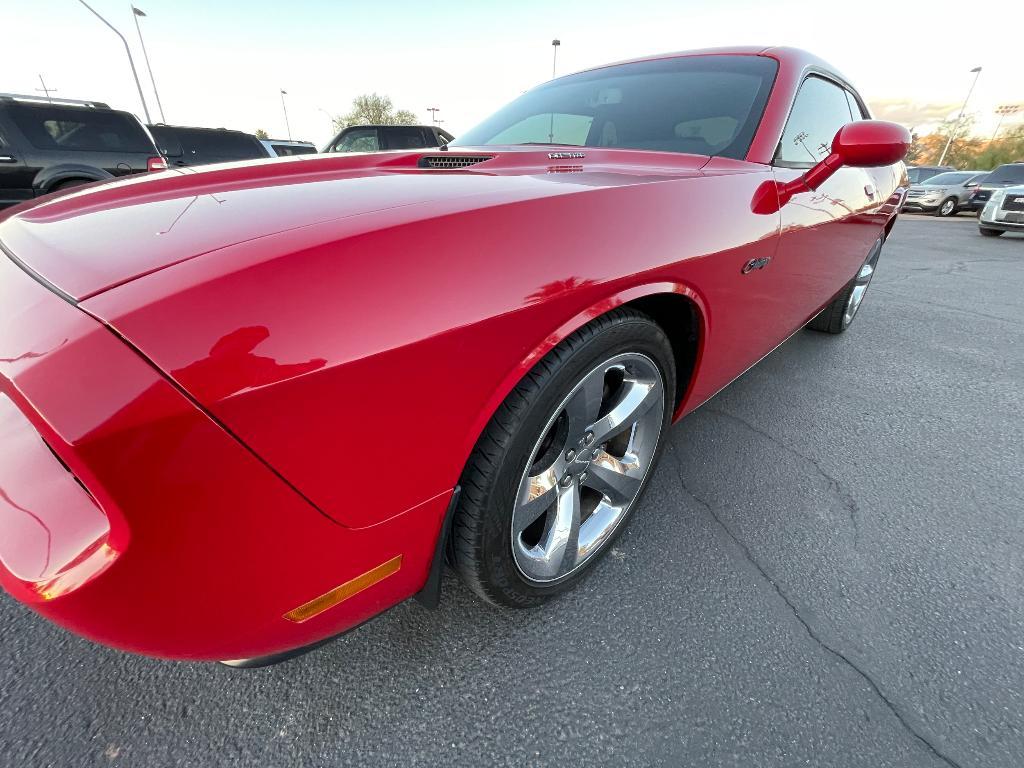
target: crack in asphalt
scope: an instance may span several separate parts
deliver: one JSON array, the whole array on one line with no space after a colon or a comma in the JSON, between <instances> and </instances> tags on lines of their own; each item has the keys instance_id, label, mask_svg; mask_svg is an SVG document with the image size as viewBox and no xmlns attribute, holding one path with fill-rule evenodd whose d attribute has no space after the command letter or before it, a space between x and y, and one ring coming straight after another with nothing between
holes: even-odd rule
<instances>
[{"instance_id":1,"label":"crack in asphalt","mask_svg":"<svg viewBox=\"0 0 1024 768\"><path fill-rule=\"evenodd\" d=\"M876 287L873 292L892 296L907 302L924 305L933 309L937 308L944 310L1002 322L1015 326L1021 326L1022 324L1012 319L966 309L930 300L920 300L897 292L884 290Z\"/></svg>"},{"instance_id":2,"label":"crack in asphalt","mask_svg":"<svg viewBox=\"0 0 1024 768\"><path fill-rule=\"evenodd\" d=\"M844 488L838 479L824 470L818 460L801 452L792 446L763 429L735 414L725 411L708 407L705 411L731 420L778 446L790 454L810 464L827 483L829 491L839 502L846 512L851 526L852 532L853 547L855 551L860 551L860 510L856 500L850 492Z\"/></svg>"},{"instance_id":3,"label":"crack in asphalt","mask_svg":"<svg viewBox=\"0 0 1024 768\"><path fill-rule=\"evenodd\" d=\"M758 572L762 579L768 583L783 602L811 640L822 649L847 666L863 680L908 733L921 743L934 756L952 768L964 768L961 764L945 754L908 722L896 704L886 696L872 676L842 652L823 640L801 613L777 580L771 576L753 555L749 548L725 523L708 502L693 492L687 485L684 479L682 462L674 446L670 443L667 447L667 452L671 454L677 470L676 475L681 488L695 502L702 507L727 537L740 551L745 561Z\"/></svg>"}]
</instances>

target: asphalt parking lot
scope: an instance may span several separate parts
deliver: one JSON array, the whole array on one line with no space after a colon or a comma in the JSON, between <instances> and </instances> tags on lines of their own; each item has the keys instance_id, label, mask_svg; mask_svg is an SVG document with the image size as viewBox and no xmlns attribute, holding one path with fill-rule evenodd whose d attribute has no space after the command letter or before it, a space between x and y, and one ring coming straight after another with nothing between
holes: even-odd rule
<instances>
[{"instance_id":1,"label":"asphalt parking lot","mask_svg":"<svg viewBox=\"0 0 1024 768\"><path fill-rule=\"evenodd\" d=\"M410 602L313 654L276 667L252 671L140 659L95 646L48 624L6 596L0 597L0 766L214 766L455 765L1018 766L1024 755L1024 236L979 237L972 216L950 220L904 215L889 242L860 316L849 333L834 339L804 330L679 426L632 525L594 575L579 589L545 609L506 613L483 605L448 575L442 607L432 612Z\"/></svg>"}]
</instances>

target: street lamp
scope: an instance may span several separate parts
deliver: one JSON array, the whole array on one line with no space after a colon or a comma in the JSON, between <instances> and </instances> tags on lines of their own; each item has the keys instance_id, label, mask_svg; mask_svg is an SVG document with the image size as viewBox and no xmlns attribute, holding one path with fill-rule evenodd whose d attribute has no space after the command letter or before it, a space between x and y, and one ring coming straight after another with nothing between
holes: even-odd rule
<instances>
[{"instance_id":1,"label":"street lamp","mask_svg":"<svg viewBox=\"0 0 1024 768\"><path fill-rule=\"evenodd\" d=\"M995 112L999 117L995 130L990 141L995 141L996 138L1004 118L1016 114L1020 109L1020 105L1017 104L999 105L995 111Z\"/></svg>"},{"instance_id":2,"label":"street lamp","mask_svg":"<svg viewBox=\"0 0 1024 768\"><path fill-rule=\"evenodd\" d=\"M941 166L959 129L960 124L967 104L983 68L979 66L970 70L975 76L961 108L960 112L948 139L944 149L937 164Z\"/></svg>"},{"instance_id":3,"label":"street lamp","mask_svg":"<svg viewBox=\"0 0 1024 768\"><path fill-rule=\"evenodd\" d=\"M553 58L552 79L556 78L557 52L558 48L561 44L559 39L553 39L551 43L553 47Z\"/></svg>"},{"instance_id":4,"label":"street lamp","mask_svg":"<svg viewBox=\"0 0 1024 768\"><path fill-rule=\"evenodd\" d=\"M290 127L286 105L284 97L287 95L287 91L283 89L280 89L281 100L284 116L288 138L289 142L293 139L290 131Z\"/></svg>"},{"instance_id":5,"label":"street lamp","mask_svg":"<svg viewBox=\"0 0 1024 768\"><path fill-rule=\"evenodd\" d=\"M144 43L139 22L139 17L146 17L146 13L131 4L133 15L145 61L160 113L162 123L166 124L166 120L164 115L153 72Z\"/></svg>"},{"instance_id":6,"label":"street lamp","mask_svg":"<svg viewBox=\"0 0 1024 768\"><path fill-rule=\"evenodd\" d=\"M104 18L83 0L79 0L80 3L116 34L118 35L124 45L129 61L133 77L135 81L140 99L146 119L147 124L152 122L148 111L148 107L146 103L128 43L124 36Z\"/></svg>"},{"instance_id":7,"label":"street lamp","mask_svg":"<svg viewBox=\"0 0 1024 768\"><path fill-rule=\"evenodd\" d=\"M432 124L437 126L438 122L436 118L436 113L441 110L435 107L431 107L426 110L432 114Z\"/></svg>"}]
</instances>

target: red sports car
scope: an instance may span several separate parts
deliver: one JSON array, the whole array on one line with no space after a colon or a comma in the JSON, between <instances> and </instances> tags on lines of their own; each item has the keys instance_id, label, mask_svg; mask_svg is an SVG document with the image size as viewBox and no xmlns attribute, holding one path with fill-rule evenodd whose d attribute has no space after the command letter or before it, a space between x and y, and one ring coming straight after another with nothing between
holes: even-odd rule
<instances>
[{"instance_id":1,"label":"red sports car","mask_svg":"<svg viewBox=\"0 0 1024 768\"><path fill-rule=\"evenodd\" d=\"M897 125L872 121L861 97L832 67L793 49L736 48L650 57L559 78L528 92L446 148L343 156L308 156L174 171L96 185L8 210L0 226L0 578L10 593L56 623L104 644L157 657L259 663L281 658L346 630L411 596L435 603L446 560L485 601L531 607L571 587L595 564L633 513L671 422L693 410L800 328L842 333L858 311L903 198L908 132Z\"/></svg>"}]
</instances>

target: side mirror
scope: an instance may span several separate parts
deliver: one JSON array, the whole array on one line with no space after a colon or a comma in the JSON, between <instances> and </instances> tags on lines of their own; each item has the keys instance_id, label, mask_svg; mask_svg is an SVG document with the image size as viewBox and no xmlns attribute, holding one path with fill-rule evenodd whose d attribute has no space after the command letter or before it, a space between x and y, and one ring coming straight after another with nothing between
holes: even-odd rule
<instances>
[{"instance_id":1,"label":"side mirror","mask_svg":"<svg viewBox=\"0 0 1024 768\"><path fill-rule=\"evenodd\" d=\"M815 190L841 167L877 167L891 165L903 159L911 144L910 132L900 125L883 121L859 121L842 126L833 139L830 155L822 160L797 179L786 183L767 181L758 188L752 202L752 210L756 213L766 214L775 213L796 194Z\"/></svg>"}]
</instances>

